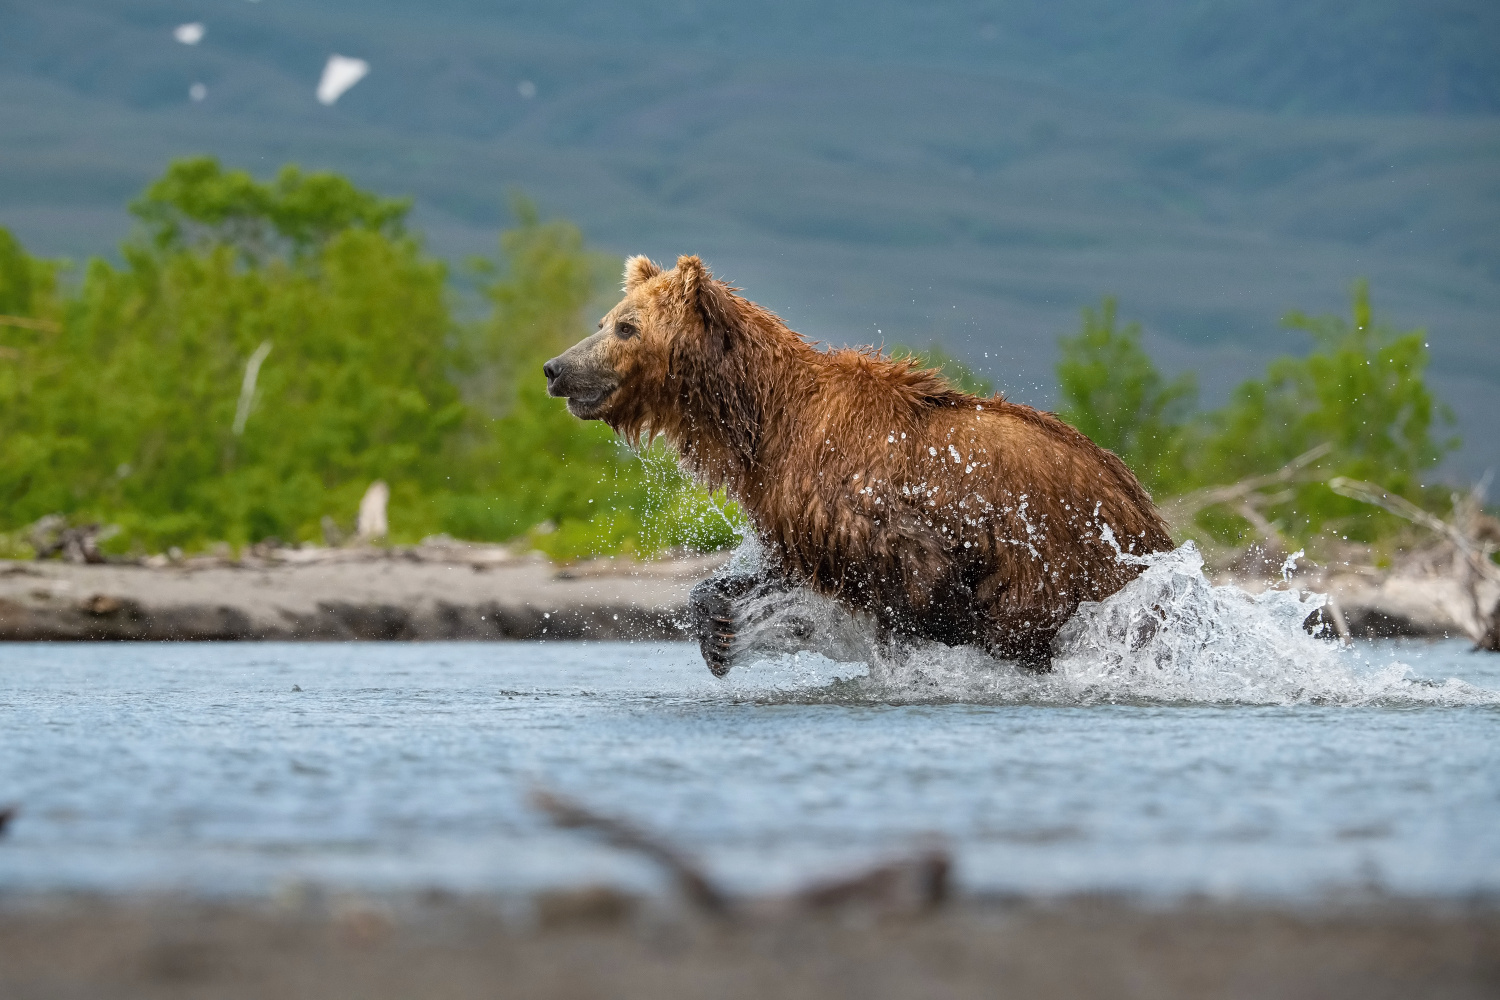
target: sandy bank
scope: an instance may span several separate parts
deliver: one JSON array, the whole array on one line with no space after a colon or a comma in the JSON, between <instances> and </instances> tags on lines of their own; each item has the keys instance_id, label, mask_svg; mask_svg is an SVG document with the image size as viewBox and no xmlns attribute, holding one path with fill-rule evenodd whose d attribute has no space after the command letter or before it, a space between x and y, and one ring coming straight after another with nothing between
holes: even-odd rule
<instances>
[{"instance_id":1,"label":"sandy bank","mask_svg":"<svg viewBox=\"0 0 1500 1000\"><path fill-rule=\"evenodd\" d=\"M677 638L688 589L722 562L722 556L650 563L601 561L573 569L560 568L542 559L510 557L504 550L453 546L438 550L338 550L304 554L294 549L275 559L248 559L238 563L204 558L166 566L48 562L0 562L0 640L377 640L594 638Z\"/></svg>"},{"instance_id":2,"label":"sandy bank","mask_svg":"<svg viewBox=\"0 0 1500 1000\"><path fill-rule=\"evenodd\" d=\"M502 547L453 544L397 549L288 549L238 561L201 557L174 564L79 564L56 561L0 561L0 640L430 640L682 638L687 592L722 563L725 555L661 561L603 560L562 568L537 556L517 556ZM1451 574L1322 573L1294 580L1295 585L1332 595L1352 637L1463 636L1462 616L1470 603ZM1256 593L1266 580L1228 580Z\"/></svg>"},{"instance_id":3,"label":"sandy bank","mask_svg":"<svg viewBox=\"0 0 1500 1000\"><path fill-rule=\"evenodd\" d=\"M1153 909L1088 898L1046 903L963 902L928 915L886 918L855 914L727 924L627 905L543 908L545 919L483 900L438 896L401 902L349 898L319 903L214 904L167 900L132 901L53 898L0 905L0 994L10 998L255 997L308 998L465 997L572 998L607 997L969 998L1277 998L1485 998L1500 995L1500 914L1493 909L1389 901L1315 910L1208 904Z\"/></svg>"}]
</instances>

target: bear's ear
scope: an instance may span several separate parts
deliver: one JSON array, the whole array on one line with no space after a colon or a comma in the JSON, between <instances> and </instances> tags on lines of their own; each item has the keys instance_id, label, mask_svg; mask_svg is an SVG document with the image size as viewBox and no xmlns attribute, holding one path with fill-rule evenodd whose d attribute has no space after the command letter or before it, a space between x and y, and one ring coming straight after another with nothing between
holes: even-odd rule
<instances>
[{"instance_id":1,"label":"bear's ear","mask_svg":"<svg viewBox=\"0 0 1500 1000\"><path fill-rule=\"evenodd\" d=\"M676 270L682 285L684 298L689 308L696 311L707 329L725 332L733 326L737 311L731 291L724 283L716 280L698 256L680 256L677 262Z\"/></svg>"},{"instance_id":2,"label":"bear's ear","mask_svg":"<svg viewBox=\"0 0 1500 1000\"><path fill-rule=\"evenodd\" d=\"M662 269L647 257L643 255L628 257L625 264L624 277L624 289L626 293L633 291L636 287L662 273Z\"/></svg>"}]
</instances>

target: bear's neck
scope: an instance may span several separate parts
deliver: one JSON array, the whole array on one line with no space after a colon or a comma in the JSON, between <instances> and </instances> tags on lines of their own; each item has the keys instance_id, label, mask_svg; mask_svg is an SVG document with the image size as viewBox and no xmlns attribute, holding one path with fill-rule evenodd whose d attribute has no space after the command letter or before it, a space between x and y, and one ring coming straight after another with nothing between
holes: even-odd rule
<instances>
[{"instance_id":1,"label":"bear's neck","mask_svg":"<svg viewBox=\"0 0 1500 1000\"><path fill-rule=\"evenodd\" d=\"M815 397L823 355L774 317L767 314L753 318L746 336L739 337L710 370L686 378L680 408L681 421L668 434L691 474L708 488L724 488L734 500L753 508L767 481L785 461L790 445L786 429L804 424L801 415Z\"/></svg>"}]
</instances>

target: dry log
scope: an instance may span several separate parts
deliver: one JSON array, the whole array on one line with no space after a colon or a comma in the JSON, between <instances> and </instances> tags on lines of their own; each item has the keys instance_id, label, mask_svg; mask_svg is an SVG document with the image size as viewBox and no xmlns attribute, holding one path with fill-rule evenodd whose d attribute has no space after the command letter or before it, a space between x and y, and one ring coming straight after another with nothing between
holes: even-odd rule
<instances>
[{"instance_id":1,"label":"dry log","mask_svg":"<svg viewBox=\"0 0 1500 1000\"><path fill-rule=\"evenodd\" d=\"M1231 506L1247 520L1266 541L1280 547L1285 541L1278 530L1264 515L1264 509L1291 499L1285 490L1269 494L1261 492L1268 487L1289 485L1319 478L1308 469L1332 450L1332 444L1323 443L1297 456L1276 472L1244 479L1234 483L1202 488L1169 501L1162 506L1162 514L1179 535L1202 510L1219 505Z\"/></svg>"},{"instance_id":2,"label":"dry log","mask_svg":"<svg viewBox=\"0 0 1500 1000\"><path fill-rule=\"evenodd\" d=\"M1483 500L1488 481L1488 475L1465 496L1455 494L1452 519L1443 519L1392 493L1375 484L1337 476L1329 482L1330 488L1341 495L1378 507L1437 534L1451 544L1459 557L1456 561L1461 568L1458 576L1469 601L1472 618L1463 624L1477 649L1500 653L1500 599L1487 609L1479 591L1483 582L1500 583L1500 568L1491 559L1497 548L1492 538L1496 531L1483 514Z\"/></svg>"},{"instance_id":3,"label":"dry log","mask_svg":"<svg viewBox=\"0 0 1500 1000\"><path fill-rule=\"evenodd\" d=\"M390 492L388 485L382 480L375 480L368 488L361 500L357 516L356 539L363 542L371 542L384 537L388 534L387 508Z\"/></svg>"},{"instance_id":4,"label":"dry log","mask_svg":"<svg viewBox=\"0 0 1500 1000\"><path fill-rule=\"evenodd\" d=\"M98 543L108 539L118 532L118 526L102 526L96 523L70 526L62 515L45 515L29 528L29 538L38 560L59 556L66 561L77 564L99 564L108 561L98 548Z\"/></svg>"}]
</instances>

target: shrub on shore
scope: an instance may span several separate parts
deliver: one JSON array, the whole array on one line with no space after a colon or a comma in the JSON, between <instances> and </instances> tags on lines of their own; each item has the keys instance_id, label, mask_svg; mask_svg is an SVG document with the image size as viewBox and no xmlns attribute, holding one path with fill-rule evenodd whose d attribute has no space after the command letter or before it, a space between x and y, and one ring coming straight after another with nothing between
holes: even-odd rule
<instances>
[{"instance_id":1,"label":"shrub on shore","mask_svg":"<svg viewBox=\"0 0 1500 1000\"><path fill-rule=\"evenodd\" d=\"M360 191L342 177L286 169L268 184L204 158L177 162L131 207L142 226L122 250L123 264L90 261L76 289L56 294L53 265L28 258L6 233L0 241L0 298L14 322L0 329L0 531L14 532L48 513L121 526L108 545L116 551L200 548L211 542L321 541L325 516L347 526L366 487L377 478L391 483L391 540L408 542L436 533L492 542L513 539L545 521L560 526L536 544L561 558L629 548L644 554L669 545L722 546L733 534L695 519L707 499L681 476L624 450L604 427L577 422L529 376L547 354L585 329L583 311L606 278L575 229L520 206L520 226L502 236L502 263L489 269L490 316L479 322L457 321L446 270L404 226L408 205Z\"/></svg>"},{"instance_id":2,"label":"shrub on shore","mask_svg":"<svg viewBox=\"0 0 1500 1000\"><path fill-rule=\"evenodd\" d=\"M1080 334L1062 338L1058 374L1063 400L1059 415L1122 456L1161 501L1222 484L1250 481L1287 468L1296 473L1230 501L1203 504L1191 525L1178 525L1185 533L1231 542L1255 539L1306 542L1326 531L1348 541L1373 542L1402 529L1402 522L1387 513L1334 492L1327 484L1335 475L1368 482L1418 503L1441 507L1447 493L1423 485L1422 479L1459 440L1439 433L1453 417L1435 398L1423 379L1429 356L1424 330L1398 331L1376 319L1364 281L1353 286L1351 316L1288 314L1282 322L1287 329L1310 335L1313 350L1303 357L1278 357L1263 378L1244 381L1222 408L1194 410L1195 384L1190 374L1167 381L1142 347L1139 323L1116 327L1114 301L1106 299L1099 310L1085 309ZM1317 458L1293 470L1300 455Z\"/></svg>"},{"instance_id":3,"label":"shrub on shore","mask_svg":"<svg viewBox=\"0 0 1500 1000\"><path fill-rule=\"evenodd\" d=\"M578 229L515 201L516 226L501 235L499 260L475 263L487 311L468 321L445 267L405 225L410 204L362 191L340 176L285 168L269 183L198 157L175 162L131 207L140 225L116 264L92 259L72 285L58 262L36 260L0 228L0 556L25 551L25 527L45 515L120 526L104 546L116 551L196 550L214 542L322 541L331 522L347 534L363 491L376 478L390 483L390 541L411 542L435 533L484 542L523 538L556 558L680 549L710 550L734 544L744 520L733 505L689 483L664 449L630 452L603 425L578 421L544 391L540 363L588 331L587 313L614 282L617 262L589 252ZM1420 479L1457 441L1434 436L1448 415L1422 381L1428 355L1422 331L1396 331L1376 321L1362 283L1350 317L1289 315L1285 325L1312 336L1310 355L1278 360L1216 411L1197 411L1192 377L1165 378L1142 347L1139 324L1118 325L1113 300L1085 312L1079 333L1060 339L1061 416L1124 458L1160 500L1274 471L1314 448L1325 452L1311 471L1258 494L1257 508L1211 503L1196 510L1189 532L1230 541L1267 533L1292 541L1328 531L1365 542L1395 530L1395 519L1328 490L1331 475L1366 480L1417 501L1428 500ZM988 394L988 383L936 346L916 354L970 391Z\"/></svg>"}]
</instances>

